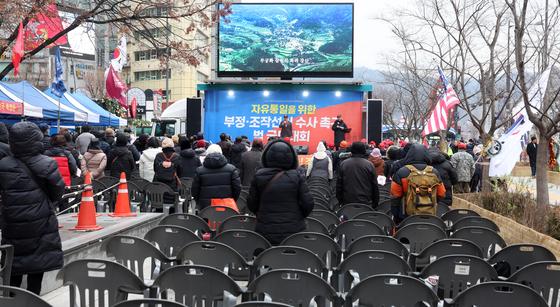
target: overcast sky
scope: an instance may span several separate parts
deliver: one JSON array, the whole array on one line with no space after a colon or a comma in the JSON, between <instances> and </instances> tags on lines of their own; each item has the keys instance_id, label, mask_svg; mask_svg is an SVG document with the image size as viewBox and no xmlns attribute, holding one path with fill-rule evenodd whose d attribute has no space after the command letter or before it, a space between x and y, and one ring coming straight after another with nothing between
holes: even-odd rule
<instances>
[{"instance_id":1,"label":"overcast sky","mask_svg":"<svg viewBox=\"0 0 560 307\"><path fill-rule=\"evenodd\" d=\"M404 9L409 5L413 5L417 0L356 0L352 1L336 0L305 0L306 3L311 2L355 2L354 13L354 47L355 67L366 67L372 69L380 69L386 55L394 52L398 45L391 31L391 28L383 21L377 20L378 17L390 18L395 10ZM243 0L244 3L255 2L284 2L279 0ZM287 2L297 2L297 0L284 1Z\"/></svg>"}]
</instances>

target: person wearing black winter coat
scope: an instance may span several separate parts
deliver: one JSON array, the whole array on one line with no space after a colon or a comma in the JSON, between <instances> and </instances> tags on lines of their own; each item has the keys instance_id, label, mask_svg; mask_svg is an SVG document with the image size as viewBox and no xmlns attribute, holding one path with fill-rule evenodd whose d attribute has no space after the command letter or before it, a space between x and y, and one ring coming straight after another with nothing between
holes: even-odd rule
<instances>
[{"instance_id":1,"label":"person wearing black winter coat","mask_svg":"<svg viewBox=\"0 0 560 307\"><path fill-rule=\"evenodd\" d=\"M9 244L14 246L14 257L12 267L10 285L20 287L23 275L27 275L27 289L36 294L40 294L43 272L59 269L63 266L63 255L54 206L64 193L65 185L54 160L41 154L43 150L43 135L37 126L30 122L20 122L13 125L10 130L10 148L13 156L6 156L0 160L0 192L3 200L1 210L5 222L2 226L2 244Z\"/></svg>"},{"instance_id":2,"label":"person wearing black winter coat","mask_svg":"<svg viewBox=\"0 0 560 307\"><path fill-rule=\"evenodd\" d=\"M303 174L298 173L298 160L297 155L293 147L283 140L274 140L267 145L262 155L262 161L263 167L257 171L251 183L247 204L248 209L256 215L257 221L255 231L264 236L272 245L279 245L287 236L306 230L305 218L310 214L314 207L314 202Z\"/></svg>"},{"instance_id":3,"label":"person wearing black winter coat","mask_svg":"<svg viewBox=\"0 0 560 307\"><path fill-rule=\"evenodd\" d=\"M194 178L196 170L198 167L202 166L200 159L196 155L195 151L191 147L192 145L187 137L182 136L179 141L181 146L180 157L180 162L182 173L182 177Z\"/></svg>"},{"instance_id":4,"label":"person wearing black winter coat","mask_svg":"<svg viewBox=\"0 0 560 307\"><path fill-rule=\"evenodd\" d=\"M128 137L124 134L118 134L117 139L115 143L116 145L109 153L107 160L107 165L106 170L108 170L111 177L120 178L121 172L125 172L127 180L130 180L132 173L135 168L135 164L134 159L132 154L128 148Z\"/></svg>"},{"instance_id":5,"label":"person wearing black winter coat","mask_svg":"<svg viewBox=\"0 0 560 307\"><path fill-rule=\"evenodd\" d=\"M153 168L154 166L154 182L159 182L164 183L170 187L175 191L179 190L178 189L178 183L179 179L182 175L180 157L175 151L173 142L170 138L165 138L162 142L162 152L158 153L155 158Z\"/></svg>"},{"instance_id":6,"label":"person wearing black winter coat","mask_svg":"<svg viewBox=\"0 0 560 307\"><path fill-rule=\"evenodd\" d=\"M366 145L361 142L354 142L351 147L352 157L345 160L339 165L336 189L336 196L340 204L359 203L369 205L376 209L379 202L379 193L376 170L372 163L367 160L366 156Z\"/></svg>"},{"instance_id":7,"label":"person wearing black winter coat","mask_svg":"<svg viewBox=\"0 0 560 307\"><path fill-rule=\"evenodd\" d=\"M237 137L234 144L232 145L231 150L231 154L230 163L236 167L236 168L240 169L242 156L247 150L247 148L243 141L241 137Z\"/></svg>"},{"instance_id":8,"label":"person wearing black winter coat","mask_svg":"<svg viewBox=\"0 0 560 307\"><path fill-rule=\"evenodd\" d=\"M197 169L195 175L191 191L192 195L196 202L198 208L201 209L210 206L212 199L217 199L232 198L237 201L241 192L241 184L238 170L232 165L228 163L225 157L221 152L221 149L217 143L209 146L207 153L202 166Z\"/></svg>"},{"instance_id":9,"label":"person wearing black winter coat","mask_svg":"<svg viewBox=\"0 0 560 307\"><path fill-rule=\"evenodd\" d=\"M263 144L261 139L255 139L252 144L251 150L246 152L242 154L241 164L239 168L242 186L250 186L252 180L255 175L256 171L262 167L262 158Z\"/></svg>"},{"instance_id":10,"label":"person wearing black winter coat","mask_svg":"<svg viewBox=\"0 0 560 307\"><path fill-rule=\"evenodd\" d=\"M446 155L436 148L434 148L430 150L429 149L428 154L431 160L432 165L438 172L443 183L445 187L446 191L445 198L438 200L438 203L443 204L450 206L452 205L452 186L458 183L458 179L456 171L448 160Z\"/></svg>"},{"instance_id":11,"label":"person wearing black winter coat","mask_svg":"<svg viewBox=\"0 0 560 307\"><path fill-rule=\"evenodd\" d=\"M223 155L225 156L228 161L231 161L231 149L232 145L230 141L227 139L228 137L225 133L221 133L220 136L220 140L217 144L221 147Z\"/></svg>"}]
</instances>

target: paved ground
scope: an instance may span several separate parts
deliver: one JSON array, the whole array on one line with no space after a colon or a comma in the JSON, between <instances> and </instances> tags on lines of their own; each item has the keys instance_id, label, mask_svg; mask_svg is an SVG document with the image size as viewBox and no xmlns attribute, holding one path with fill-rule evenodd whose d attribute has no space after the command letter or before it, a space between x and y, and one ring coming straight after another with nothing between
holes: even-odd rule
<instances>
[{"instance_id":1,"label":"paved ground","mask_svg":"<svg viewBox=\"0 0 560 307\"><path fill-rule=\"evenodd\" d=\"M536 179L528 177L511 177L515 186L509 189L511 190L518 189L524 190L528 190L532 194L535 199L536 197ZM560 205L560 185L549 183L548 187L550 204L553 205Z\"/></svg>"}]
</instances>

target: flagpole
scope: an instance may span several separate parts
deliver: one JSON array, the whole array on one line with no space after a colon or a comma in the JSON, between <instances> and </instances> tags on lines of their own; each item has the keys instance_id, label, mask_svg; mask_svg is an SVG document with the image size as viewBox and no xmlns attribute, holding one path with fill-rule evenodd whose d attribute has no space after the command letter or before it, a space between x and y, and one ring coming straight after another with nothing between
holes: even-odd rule
<instances>
[{"instance_id":1,"label":"flagpole","mask_svg":"<svg viewBox=\"0 0 560 307\"><path fill-rule=\"evenodd\" d=\"M57 132L60 133L60 120L61 122L60 116L61 108L60 103L61 105L60 98L59 96L58 100L58 104L57 121Z\"/></svg>"}]
</instances>

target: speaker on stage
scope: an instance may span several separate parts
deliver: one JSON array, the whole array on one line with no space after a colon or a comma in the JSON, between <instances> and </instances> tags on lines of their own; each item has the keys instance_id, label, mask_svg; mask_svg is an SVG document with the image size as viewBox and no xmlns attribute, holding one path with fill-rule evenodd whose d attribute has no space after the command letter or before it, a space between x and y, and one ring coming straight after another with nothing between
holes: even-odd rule
<instances>
[{"instance_id":1,"label":"speaker on stage","mask_svg":"<svg viewBox=\"0 0 560 307\"><path fill-rule=\"evenodd\" d=\"M195 135L202 130L202 98L187 98L186 113L186 130L187 136Z\"/></svg>"},{"instance_id":2,"label":"speaker on stage","mask_svg":"<svg viewBox=\"0 0 560 307\"><path fill-rule=\"evenodd\" d=\"M378 144L381 142L382 138L383 114L383 101L380 99L368 99L367 104L367 138L368 142L374 141Z\"/></svg>"},{"instance_id":3,"label":"speaker on stage","mask_svg":"<svg viewBox=\"0 0 560 307\"><path fill-rule=\"evenodd\" d=\"M307 155L309 151L309 146L305 145L295 145L294 148L297 154L300 155Z\"/></svg>"}]
</instances>

